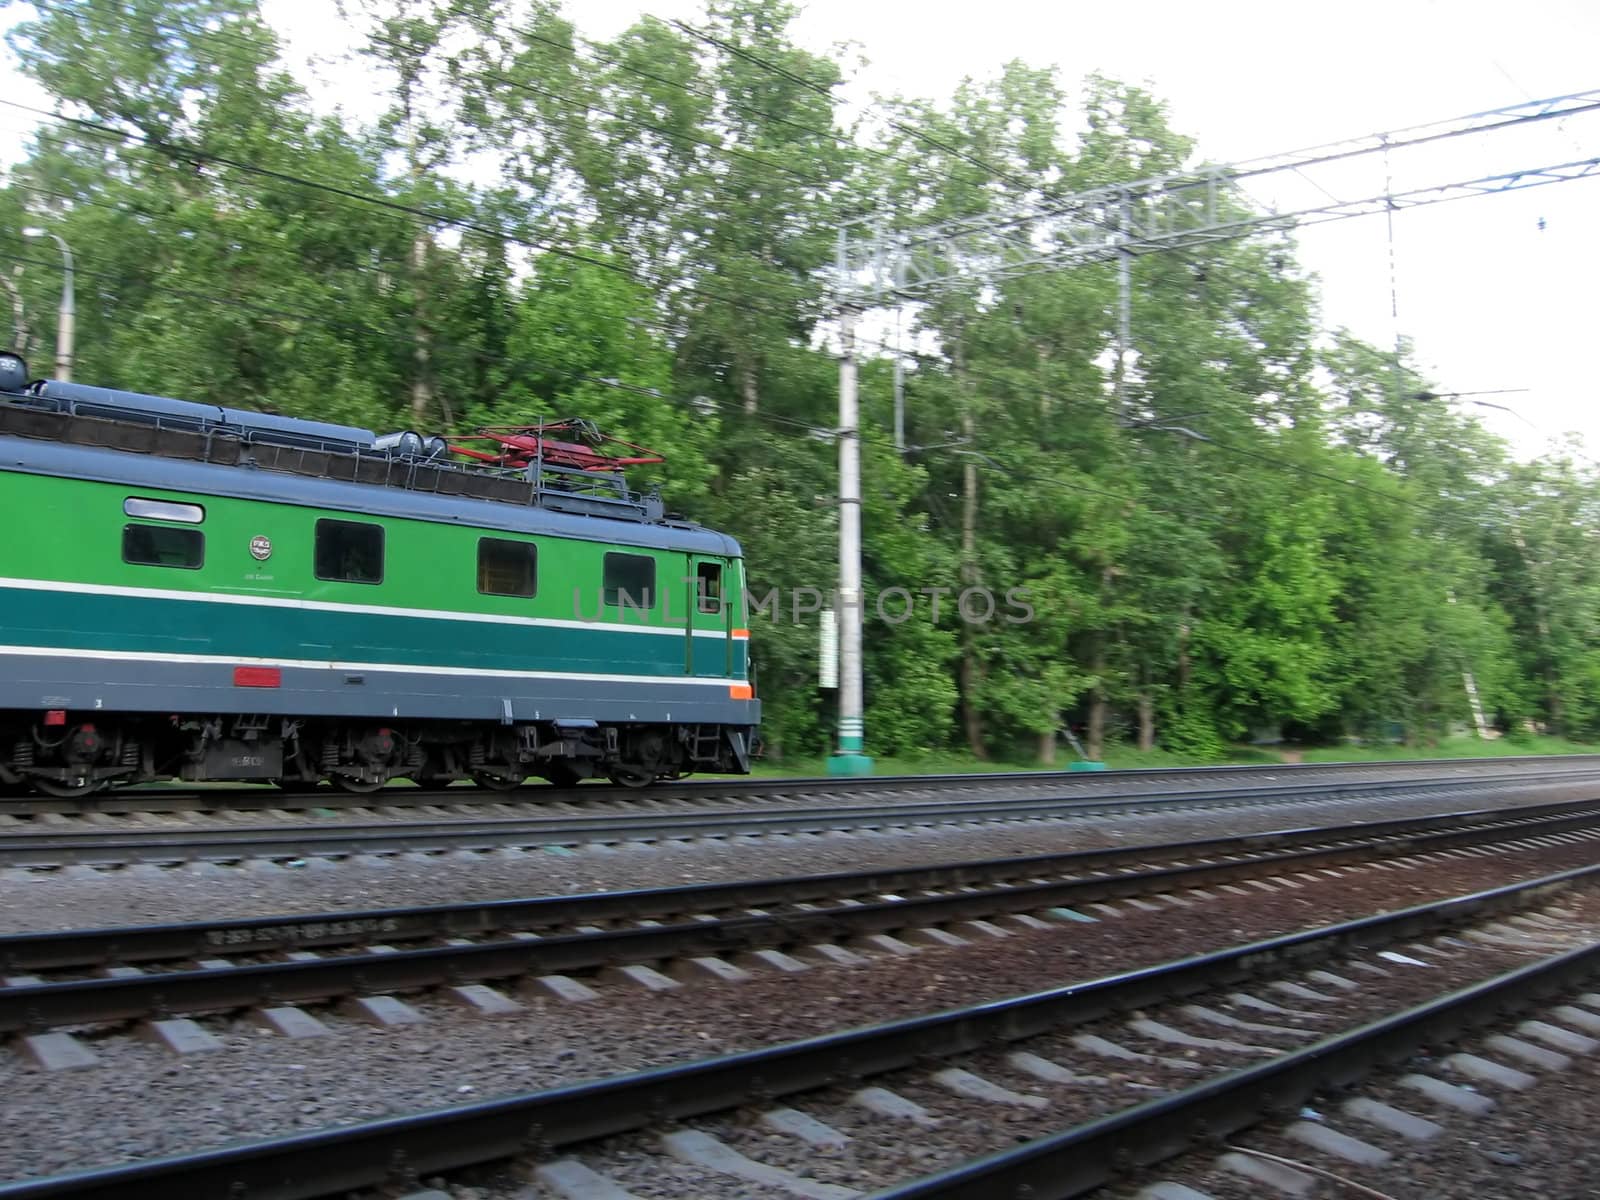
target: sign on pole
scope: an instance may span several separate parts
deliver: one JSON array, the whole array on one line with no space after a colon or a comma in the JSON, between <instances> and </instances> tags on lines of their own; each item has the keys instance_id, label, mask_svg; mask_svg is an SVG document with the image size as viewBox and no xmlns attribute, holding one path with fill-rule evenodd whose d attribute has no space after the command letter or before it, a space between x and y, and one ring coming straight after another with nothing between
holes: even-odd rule
<instances>
[{"instance_id":1,"label":"sign on pole","mask_svg":"<svg viewBox=\"0 0 1600 1200\"><path fill-rule=\"evenodd\" d=\"M837 689L839 685L839 643L838 628L835 611L831 608L822 610L820 614L819 655L819 687L823 689Z\"/></svg>"}]
</instances>

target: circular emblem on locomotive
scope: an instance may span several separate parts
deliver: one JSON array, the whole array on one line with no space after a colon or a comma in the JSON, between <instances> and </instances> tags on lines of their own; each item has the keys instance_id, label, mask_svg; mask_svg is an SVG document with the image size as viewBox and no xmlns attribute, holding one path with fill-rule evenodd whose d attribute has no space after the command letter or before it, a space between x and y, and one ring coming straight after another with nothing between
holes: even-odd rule
<instances>
[{"instance_id":1,"label":"circular emblem on locomotive","mask_svg":"<svg viewBox=\"0 0 1600 1200\"><path fill-rule=\"evenodd\" d=\"M251 540L249 546L251 555L258 561L263 561L269 558L272 552L272 545L270 539L264 535L255 535Z\"/></svg>"}]
</instances>

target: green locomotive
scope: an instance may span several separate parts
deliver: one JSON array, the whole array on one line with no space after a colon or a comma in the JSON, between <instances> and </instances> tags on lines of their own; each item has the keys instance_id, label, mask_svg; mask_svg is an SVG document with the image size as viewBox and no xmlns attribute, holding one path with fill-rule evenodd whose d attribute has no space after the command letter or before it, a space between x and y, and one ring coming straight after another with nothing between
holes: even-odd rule
<instances>
[{"instance_id":1,"label":"green locomotive","mask_svg":"<svg viewBox=\"0 0 1600 1200\"><path fill-rule=\"evenodd\" d=\"M502 790L536 777L563 784L598 775L633 787L695 771L745 772L759 709L749 682L740 548L731 537L664 515L659 500L629 489L607 442L580 424L487 432L489 451L409 433L381 437L365 430L28 377L20 358L0 354L0 501L12 515L0 568L0 784L72 796L110 785L154 779L328 781L351 791L375 790L396 777L434 785L466 778Z\"/></svg>"}]
</instances>

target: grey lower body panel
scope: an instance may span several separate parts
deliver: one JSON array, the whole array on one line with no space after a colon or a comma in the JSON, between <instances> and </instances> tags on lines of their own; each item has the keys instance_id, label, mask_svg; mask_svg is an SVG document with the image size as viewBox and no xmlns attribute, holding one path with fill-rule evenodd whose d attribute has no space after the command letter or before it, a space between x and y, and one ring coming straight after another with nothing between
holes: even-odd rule
<instances>
[{"instance_id":1,"label":"grey lower body panel","mask_svg":"<svg viewBox=\"0 0 1600 1200\"><path fill-rule=\"evenodd\" d=\"M0 710L68 710L76 716L89 713L194 714L245 713L307 718L490 721L509 724L581 718L610 723L757 725L759 701L732 699L729 680L699 683L677 678L532 678L477 675L469 670L451 674L283 666L278 687L237 686L230 665L12 655L0 655Z\"/></svg>"}]
</instances>

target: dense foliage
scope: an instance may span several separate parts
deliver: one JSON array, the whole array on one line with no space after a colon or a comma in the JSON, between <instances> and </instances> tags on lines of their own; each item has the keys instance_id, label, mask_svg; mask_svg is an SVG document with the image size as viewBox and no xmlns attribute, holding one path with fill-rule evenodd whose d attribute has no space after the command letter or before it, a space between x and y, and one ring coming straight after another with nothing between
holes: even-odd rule
<instances>
[{"instance_id":1,"label":"dense foliage","mask_svg":"<svg viewBox=\"0 0 1600 1200\"><path fill-rule=\"evenodd\" d=\"M278 43L252 0L51 0L10 35L24 68L59 104L0 188L0 252L15 341L43 367L53 344L59 261L54 244L20 235L34 223L63 235L77 254L77 379L385 428L461 429L477 423L579 414L669 455L668 504L744 541L757 595L781 598L752 622L769 751L813 755L827 745L831 696L816 689L816 627L794 613L834 585L837 366L827 272L840 223L873 212L902 226L991 213L1182 167L1191 148L1148 92L1100 78L1069 99L1050 73L1015 64L942 100L886 99L852 126L835 92L846 66L795 45L786 3L715 0L696 27L647 19L610 41L586 40L552 0L362 0L343 9L362 43L348 70L382 92L381 114L369 127L318 110L281 62ZM907 452L892 446L892 368L868 323L863 370L868 748L901 753L962 744L978 754L1054 751L1060 728L1082 728L1091 756L1112 736L1204 756L1253 733L1428 738L1475 715L1504 729L1600 736L1600 575L1593 557L1600 479L1568 457L1518 463L1396 354L1319 332L1315 286L1280 233L1134 261L1131 363L1116 367L1117 283L1112 266L1043 271L949 289L907 311ZM967 621L955 599L972 586L1002 598L991 620Z\"/></svg>"}]
</instances>

